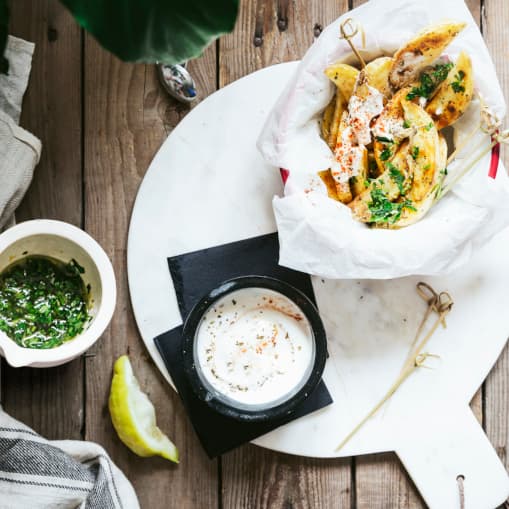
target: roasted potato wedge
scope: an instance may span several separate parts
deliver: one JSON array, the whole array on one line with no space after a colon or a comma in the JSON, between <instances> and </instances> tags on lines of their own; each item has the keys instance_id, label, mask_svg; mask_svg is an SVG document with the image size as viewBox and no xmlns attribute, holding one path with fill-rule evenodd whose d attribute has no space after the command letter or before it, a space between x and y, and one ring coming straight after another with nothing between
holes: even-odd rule
<instances>
[{"instance_id":1,"label":"roasted potato wedge","mask_svg":"<svg viewBox=\"0 0 509 509\"><path fill-rule=\"evenodd\" d=\"M342 63L336 63L328 67L325 71L326 76L333 82L341 93L347 103L353 92L356 81L360 71L354 67L350 65Z\"/></svg>"},{"instance_id":2,"label":"roasted potato wedge","mask_svg":"<svg viewBox=\"0 0 509 509\"><path fill-rule=\"evenodd\" d=\"M332 117L330 127L328 140L327 141L330 148L334 151L337 141L339 128L342 116L346 109L347 103L339 90L337 90L333 114Z\"/></svg>"},{"instance_id":3,"label":"roasted potato wedge","mask_svg":"<svg viewBox=\"0 0 509 509\"><path fill-rule=\"evenodd\" d=\"M330 169L321 171L317 173L326 187L328 197L337 201L340 201L338 196L336 187L336 183L333 177Z\"/></svg>"},{"instance_id":4,"label":"roasted potato wedge","mask_svg":"<svg viewBox=\"0 0 509 509\"><path fill-rule=\"evenodd\" d=\"M364 146L363 155L363 160L362 165L357 176L352 177L350 185L353 197L357 196L364 192L366 188L365 183L367 179L368 175L368 151Z\"/></svg>"},{"instance_id":5,"label":"roasted potato wedge","mask_svg":"<svg viewBox=\"0 0 509 509\"><path fill-rule=\"evenodd\" d=\"M396 88L401 88L416 79L422 69L431 64L441 55L443 51L463 28L466 26L466 23L442 23L444 24L433 25L426 28L419 33L396 52L394 56L394 61L389 76L391 85Z\"/></svg>"},{"instance_id":6,"label":"roasted potato wedge","mask_svg":"<svg viewBox=\"0 0 509 509\"><path fill-rule=\"evenodd\" d=\"M353 199L352 192L349 181L342 181L342 174L338 172L331 168L331 174L335 182L338 200L345 204L349 203ZM336 142L334 149L336 155L339 146L340 147L342 143L342 135L344 131L348 126L347 120L348 116L347 112L345 110L342 115L337 134Z\"/></svg>"},{"instance_id":7,"label":"roasted potato wedge","mask_svg":"<svg viewBox=\"0 0 509 509\"><path fill-rule=\"evenodd\" d=\"M395 135L403 133L405 118L404 120L403 109L400 102L405 99L411 87L405 87L397 92L389 101L381 114L375 122L373 130L375 134L375 139L373 144L374 156L380 173L383 173L386 160L390 161L396 152L397 145L403 138ZM393 142L382 141L385 139ZM388 151L392 153L389 156Z\"/></svg>"},{"instance_id":8,"label":"roasted potato wedge","mask_svg":"<svg viewBox=\"0 0 509 509\"><path fill-rule=\"evenodd\" d=\"M406 100L402 100L402 105L404 112L405 119L409 124L413 126L414 132L409 141L409 152L407 159L410 171L413 176L413 182L408 197L412 202L418 202L422 200L434 185L434 179L437 172L437 158L438 132L431 118L421 106Z\"/></svg>"},{"instance_id":9,"label":"roasted potato wedge","mask_svg":"<svg viewBox=\"0 0 509 509\"><path fill-rule=\"evenodd\" d=\"M472 100L474 85L472 66L471 59L465 52L461 52L454 66L434 97L427 106L426 110L433 119L438 130L440 130L454 123L466 110Z\"/></svg>"},{"instance_id":10,"label":"roasted potato wedge","mask_svg":"<svg viewBox=\"0 0 509 509\"><path fill-rule=\"evenodd\" d=\"M392 92L389 81L389 74L392 68L393 60L391 57L380 57L368 63L365 68L368 84L376 89L384 95L387 100L392 96Z\"/></svg>"},{"instance_id":11,"label":"roasted potato wedge","mask_svg":"<svg viewBox=\"0 0 509 509\"><path fill-rule=\"evenodd\" d=\"M341 182L335 181L336 187L336 191L338 198L339 201L345 204L347 204L351 202L353 197L349 182Z\"/></svg>"},{"instance_id":12,"label":"roasted potato wedge","mask_svg":"<svg viewBox=\"0 0 509 509\"><path fill-rule=\"evenodd\" d=\"M392 224L388 224L387 227L392 229L396 229L408 226L417 222L429 211L435 201L435 197L438 189L438 186L442 178L442 172L445 168L447 163L447 144L443 135L439 134L438 139L437 152L436 156L438 169L435 173L431 189L427 193L422 200L413 202L411 208L403 206L400 218Z\"/></svg>"},{"instance_id":13,"label":"roasted potato wedge","mask_svg":"<svg viewBox=\"0 0 509 509\"><path fill-rule=\"evenodd\" d=\"M328 142L330 133L330 129L333 116L336 104L336 98L335 95L331 101L325 109L322 116L321 127L321 133L324 140Z\"/></svg>"},{"instance_id":14,"label":"roasted potato wedge","mask_svg":"<svg viewBox=\"0 0 509 509\"><path fill-rule=\"evenodd\" d=\"M403 142L399 148L392 162L388 163L383 173L377 178L369 182L365 181L365 189L348 205L352 211L352 213L357 220L368 223L373 222L373 215L370 206L373 202L373 194L376 190L381 191L386 199L391 202L398 198L402 192L406 193L411 184L411 175L409 171L407 159L408 149L408 142Z\"/></svg>"}]
</instances>

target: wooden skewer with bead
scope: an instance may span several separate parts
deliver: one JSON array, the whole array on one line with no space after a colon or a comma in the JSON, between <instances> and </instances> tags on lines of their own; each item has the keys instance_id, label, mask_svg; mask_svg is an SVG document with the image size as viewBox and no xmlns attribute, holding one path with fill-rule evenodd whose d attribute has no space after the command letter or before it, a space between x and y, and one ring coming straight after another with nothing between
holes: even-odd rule
<instances>
[{"instance_id":1,"label":"wooden skewer with bead","mask_svg":"<svg viewBox=\"0 0 509 509\"><path fill-rule=\"evenodd\" d=\"M438 356L425 352L421 352L441 323L445 327L445 318L452 308L453 300L447 292L436 293L430 286L421 282L417 284L417 290L419 295L427 300L428 307L423 320L418 328L417 335L411 348L409 357L404 364L401 372L397 379L390 387L385 395L343 440L336 449L336 451L340 450L385 404L396 392L398 389L417 368L426 367L424 363L428 357L436 357ZM419 343L418 338L422 333L424 325L433 310L439 315L430 329ZM423 291L424 288L431 292L431 298L429 298L429 294Z\"/></svg>"},{"instance_id":2,"label":"wooden skewer with bead","mask_svg":"<svg viewBox=\"0 0 509 509\"><path fill-rule=\"evenodd\" d=\"M482 131L490 136L490 144L482 150L482 152L464 166L464 169L457 175L442 189L442 185L445 179L445 176L439 184L439 192L436 193L435 202L437 202L447 194L462 177L463 177L473 168L497 145L501 143L509 144L509 130L499 131L503 121L494 113L493 113L480 93L478 95L481 104L480 117L479 123L473 131L469 133L457 148L452 152L447 161L447 166L451 163L459 153L469 142L478 131ZM484 138L472 148L466 158L471 157L485 144Z\"/></svg>"},{"instance_id":3,"label":"wooden skewer with bead","mask_svg":"<svg viewBox=\"0 0 509 509\"><path fill-rule=\"evenodd\" d=\"M340 26L341 38L346 40L355 55L359 61L362 68L366 68L366 63L356 47L353 43L352 40L353 37L358 34L359 30L359 26L352 18L348 18L342 22Z\"/></svg>"}]
</instances>

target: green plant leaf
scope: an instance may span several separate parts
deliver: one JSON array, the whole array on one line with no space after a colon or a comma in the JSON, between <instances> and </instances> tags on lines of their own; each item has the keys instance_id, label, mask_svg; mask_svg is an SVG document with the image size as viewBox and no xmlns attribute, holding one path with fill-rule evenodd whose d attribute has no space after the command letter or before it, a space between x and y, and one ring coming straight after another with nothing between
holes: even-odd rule
<instances>
[{"instance_id":1,"label":"green plant leaf","mask_svg":"<svg viewBox=\"0 0 509 509\"><path fill-rule=\"evenodd\" d=\"M7 0L0 0L0 73L8 73L9 64L7 60L4 55L7 43L9 13L7 4Z\"/></svg>"},{"instance_id":2,"label":"green plant leaf","mask_svg":"<svg viewBox=\"0 0 509 509\"><path fill-rule=\"evenodd\" d=\"M240 0L82 0L61 0L67 6L81 25L95 36L100 44L123 60L137 62L161 62L169 64L177 64L200 55L209 43L219 36L232 30L234 26Z\"/></svg>"}]
</instances>

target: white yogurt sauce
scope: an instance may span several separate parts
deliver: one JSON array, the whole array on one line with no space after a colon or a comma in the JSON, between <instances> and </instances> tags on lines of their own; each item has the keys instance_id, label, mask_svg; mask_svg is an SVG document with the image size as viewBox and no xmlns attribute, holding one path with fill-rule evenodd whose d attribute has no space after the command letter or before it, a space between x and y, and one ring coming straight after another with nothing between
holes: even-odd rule
<instances>
[{"instance_id":1,"label":"white yogurt sauce","mask_svg":"<svg viewBox=\"0 0 509 509\"><path fill-rule=\"evenodd\" d=\"M280 399L299 388L311 368L314 357L314 341L312 331L306 318L298 306L282 294L263 288L247 288L232 292L216 302L205 314L197 330L195 353L204 378L214 389L233 400L246 405L265 405Z\"/></svg>"},{"instance_id":2,"label":"white yogurt sauce","mask_svg":"<svg viewBox=\"0 0 509 509\"><path fill-rule=\"evenodd\" d=\"M334 151L334 160L331 165L332 176L338 183L346 183L352 177L358 176L364 169L366 158L365 159L366 150L365 145L369 144L372 140L371 131L371 121L383 111L383 95L373 87L367 86L367 94L362 99L354 94L349 100L348 109L348 113L343 114L347 116L343 119L347 125L343 130Z\"/></svg>"},{"instance_id":3,"label":"white yogurt sauce","mask_svg":"<svg viewBox=\"0 0 509 509\"><path fill-rule=\"evenodd\" d=\"M376 89L367 85L368 93L362 99L354 95L350 98L348 107L349 113L348 123L352 126L358 145L368 145L371 141L371 131L370 124L373 118L377 117L382 112L384 107L383 102L383 95Z\"/></svg>"}]
</instances>

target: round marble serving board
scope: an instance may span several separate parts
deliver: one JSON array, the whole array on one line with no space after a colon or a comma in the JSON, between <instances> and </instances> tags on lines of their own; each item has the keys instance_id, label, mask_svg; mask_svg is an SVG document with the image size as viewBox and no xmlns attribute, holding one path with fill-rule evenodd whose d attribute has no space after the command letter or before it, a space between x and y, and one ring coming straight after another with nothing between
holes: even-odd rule
<instances>
[{"instance_id":1,"label":"round marble serving board","mask_svg":"<svg viewBox=\"0 0 509 509\"><path fill-rule=\"evenodd\" d=\"M448 290L455 301L446 329L440 328L426 348L438 357L426 361L430 369L422 368L415 372L376 416L339 452L335 447L383 395L399 373L426 305L414 289L419 276L386 281L368 280L326 281L313 277L313 285L328 334L330 354L324 375L335 404L284 426L255 441L260 446L297 455L317 457L337 457L389 451L396 451L430 508L459 508L457 475L465 475L466 508L494 508L509 495L509 477L469 407L469 402L500 354L509 334L508 305L509 266L506 255L509 251L509 231L504 231L472 257L471 263L446 277L424 278L439 291ZM171 379L155 347L154 337L182 323L167 265L166 257L276 231L270 200L283 189L278 169L266 165L254 145L267 115L298 63L293 62L270 67L252 74L214 93L190 112L165 141L151 165L140 188L132 216L128 244L128 277L134 313L143 339L153 359L170 384Z\"/></svg>"}]
</instances>

